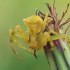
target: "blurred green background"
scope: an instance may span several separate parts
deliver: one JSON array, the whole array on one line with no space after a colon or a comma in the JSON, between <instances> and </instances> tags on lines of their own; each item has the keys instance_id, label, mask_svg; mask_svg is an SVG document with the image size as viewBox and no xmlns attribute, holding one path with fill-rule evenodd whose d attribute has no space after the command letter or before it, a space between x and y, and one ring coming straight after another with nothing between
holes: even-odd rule
<instances>
[{"instance_id":1,"label":"blurred green background","mask_svg":"<svg viewBox=\"0 0 70 70\"><path fill-rule=\"evenodd\" d=\"M23 59L23 61L19 60L14 54L9 45L9 37L8 33L9 29L11 29L15 27L16 25L20 25L25 31L26 29L26 28L24 24L23 23L23 18L25 18L35 14L35 9L37 8L44 13L48 12L48 10L45 4L46 2L50 4L51 6L53 2L53 0L0 0L0 70L29 70L27 69L32 70L50 70L49 66L47 62L46 56L45 56L44 52L41 51L41 50L37 52L40 56L40 58L39 56L37 60L34 56L27 52L20 49L15 45L15 48L16 50ZM57 0L56 3L56 5L55 5L57 9L56 9L59 14L58 13L58 18L60 18L62 14L63 11L65 11L67 4L68 3L70 3L70 0ZM69 9L64 19L64 20L68 18L69 16L70 18L70 7ZM68 36L70 36L69 30L70 30L69 28L68 32ZM23 43L23 45L27 47L23 42L19 41L22 43ZM66 28L66 27L67 26L63 27Z\"/></svg>"}]
</instances>

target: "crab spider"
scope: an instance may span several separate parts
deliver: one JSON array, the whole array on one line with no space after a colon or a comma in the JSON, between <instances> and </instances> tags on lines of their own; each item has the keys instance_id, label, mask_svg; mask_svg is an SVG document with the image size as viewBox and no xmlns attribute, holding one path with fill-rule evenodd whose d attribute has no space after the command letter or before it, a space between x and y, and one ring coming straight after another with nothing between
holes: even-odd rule
<instances>
[{"instance_id":1,"label":"crab spider","mask_svg":"<svg viewBox=\"0 0 70 70\"><path fill-rule=\"evenodd\" d=\"M54 45L53 40L55 40L59 39L64 38L68 41L69 41L67 37L63 34L59 34L52 30L48 31L49 32L44 32L45 29L48 23L48 14L46 14L44 21L38 16L34 15L23 20L23 21L25 24L27 28L28 32L27 33L19 26L21 25L16 25L18 26L14 27L14 29L10 29L9 32L10 39L10 43L9 43L12 49L16 56L20 59L22 59L17 53L14 48L13 43L13 42L18 45L19 49L20 47L21 49L26 51L32 54L34 54L34 55L37 59L37 56L35 52L37 51L35 50L39 50L43 48L43 45L44 47L47 43L48 42L49 42L51 46L51 50L55 49L54 48ZM16 39L16 37L19 37L20 38L28 45L29 49L29 50L20 44ZM56 35L52 36L49 34L52 33Z\"/></svg>"}]
</instances>

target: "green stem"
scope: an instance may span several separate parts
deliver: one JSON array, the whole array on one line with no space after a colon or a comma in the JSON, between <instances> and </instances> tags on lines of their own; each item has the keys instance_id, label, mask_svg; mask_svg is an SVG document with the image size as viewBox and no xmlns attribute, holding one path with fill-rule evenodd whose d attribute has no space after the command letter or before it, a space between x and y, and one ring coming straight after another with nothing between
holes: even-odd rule
<instances>
[{"instance_id":1,"label":"green stem","mask_svg":"<svg viewBox=\"0 0 70 70\"><path fill-rule=\"evenodd\" d=\"M60 70L69 70L69 68L62 54L61 50L60 50L56 48L52 51L52 52L55 58L55 60L59 69ZM56 47L56 46L55 45L55 47Z\"/></svg>"},{"instance_id":2,"label":"green stem","mask_svg":"<svg viewBox=\"0 0 70 70\"><path fill-rule=\"evenodd\" d=\"M59 40L62 47L62 50L67 62L70 68L70 51L68 47L64 42L62 39L60 40Z\"/></svg>"},{"instance_id":3,"label":"green stem","mask_svg":"<svg viewBox=\"0 0 70 70\"><path fill-rule=\"evenodd\" d=\"M51 51L48 51L47 54L48 63L49 65L51 70L58 70L58 68L56 64L53 56Z\"/></svg>"},{"instance_id":4,"label":"green stem","mask_svg":"<svg viewBox=\"0 0 70 70\"><path fill-rule=\"evenodd\" d=\"M51 70L58 70L58 68L54 58L51 50L48 50L49 45L50 47L49 41L46 46L42 47L44 48L44 51L47 57L48 63L50 67Z\"/></svg>"}]
</instances>

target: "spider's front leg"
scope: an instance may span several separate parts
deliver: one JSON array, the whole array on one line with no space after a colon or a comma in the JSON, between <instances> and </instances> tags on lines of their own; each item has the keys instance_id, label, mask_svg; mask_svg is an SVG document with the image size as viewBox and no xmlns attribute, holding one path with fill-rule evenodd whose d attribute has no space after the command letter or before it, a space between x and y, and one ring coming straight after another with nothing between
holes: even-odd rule
<instances>
[{"instance_id":1,"label":"spider's front leg","mask_svg":"<svg viewBox=\"0 0 70 70\"><path fill-rule=\"evenodd\" d=\"M15 40L14 36L13 31L11 28L9 31L10 39L10 43L9 43L11 48L17 57L21 60L23 59L18 55L18 54L14 48L13 43Z\"/></svg>"},{"instance_id":2,"label":"spider's front leg","mask_svg":"<svg viewBox=\"0 0 70 70\"><path fill-rule=\"evenodd\" d=\"M52 41L54 41L54 40L64 39L70 47L70 39L65 34L60 34L52 30L50 30L48 33L49 33L50 36L48 37L51 38L49 39L50 41L52 40ZM53 42L50 42L53 43ZM50 39L51 39L51 40Z\"/></svg>"},{"instance_id":3,"label":"spider's front leg","mask_svg":"<svg viewBox=\"0 0 70 70\"><path fill-rule=\"evenodd\" d=\"M54 45L53 40L50 38L52 38L48 32L44 32L42 38L42 42L43 46L46 46L47 44L47 42L49 42L51 46L49 49L49 50L53 50L55 48Z\"/></svg>"},{"instance_id":4,"label":"spider's front leg","mask_svg":"<svg viewBox=\"0 0 70 70\"><path fill-rule=\"evenodd\" d=\"M32 54L33 54L35 53L31 50L29 50L24 47L17 41L15 37L17 37L21 38L28 46L29 42L28 38L26 34L20 26L19 25L17 26L12 30L12 29L9 30L10 40L10 45L13 51L18 58L22 59L17 53L14 48L13 43L14 42L18 45L19 49L20 47L21 49L26 51Z\"/></svg>"},{"instance_id":5,"label":"spider's front leg","mask_svg":"<svg viewBox=\"0 0 70 70\"><path fill-rule=\"evenodd\" d=\"M55 40L64 39L68 44L70 47L70 39L64 34L57 34L50 37L52 38L50 39Z\"/></svg>"}]
</instances>

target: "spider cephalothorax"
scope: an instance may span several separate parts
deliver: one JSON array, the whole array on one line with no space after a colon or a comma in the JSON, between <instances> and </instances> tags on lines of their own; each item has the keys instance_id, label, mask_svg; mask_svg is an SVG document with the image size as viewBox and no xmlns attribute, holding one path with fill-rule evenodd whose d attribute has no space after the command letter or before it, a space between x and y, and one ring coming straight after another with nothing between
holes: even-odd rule
<instances>
[{"instance_id":1,"label":"spider cephalothorax","mask_svg":"<svg viewBox=\"0 0 70 70\"><path fill-rule=\"evenodd\" d=\"M41 31L43 24L43 20L38 16L35 15L30 17L22 20L24 21L24 22L27 27L27 29L30 35L35 35Z\"/></svg>"}]
</instances>

